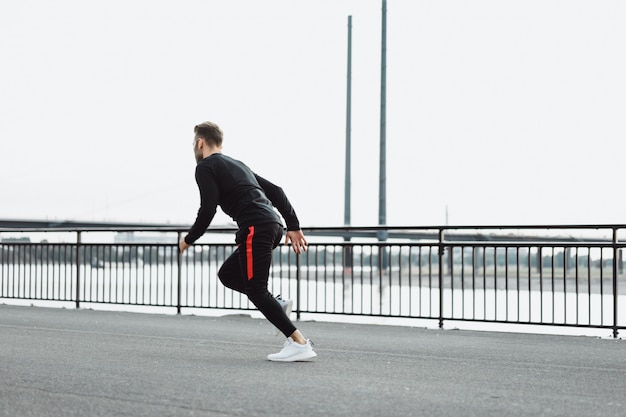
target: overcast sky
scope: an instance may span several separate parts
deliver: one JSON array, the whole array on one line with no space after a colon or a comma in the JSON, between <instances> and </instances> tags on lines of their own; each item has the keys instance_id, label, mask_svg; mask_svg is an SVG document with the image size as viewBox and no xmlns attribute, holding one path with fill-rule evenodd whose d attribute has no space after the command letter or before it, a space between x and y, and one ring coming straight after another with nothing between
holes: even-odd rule
<instances>
[{"instance_id":1,"label":"overcast sky","mask_svg":"<svg viewBox=\"0 0 626 417\"><path fill-rule=\"evenodd\" d=\"M304 226L343 225L345 138L347 19L353 15L352 225L366 226L378 224L378 186L381 0L259 0L199 1L128 0L86 1L2 0L0 10L0 218L99 220L192 223L200 202L194 178L193 125L208 119L219 124L225 132L224 152L247 163L254 171L285 188ZM448 207L450 225L513 224L625 223L626 55L626 1L440 1L388 0L387 113L387 222L391 225L444 225ZM229 219L222 215L214 221L223 224Z\"/></svg>"}]
</instances>

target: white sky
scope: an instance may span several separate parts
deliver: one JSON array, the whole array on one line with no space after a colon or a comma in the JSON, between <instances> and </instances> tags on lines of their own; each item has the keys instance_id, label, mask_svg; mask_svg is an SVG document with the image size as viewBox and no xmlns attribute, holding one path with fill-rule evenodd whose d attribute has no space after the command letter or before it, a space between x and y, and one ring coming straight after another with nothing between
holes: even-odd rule
<instances>
[{"instance_id":1,"label":"white sky","mask_svg":"<svg viewBox=\"0 0 626 417\"><path fill-rule=\"evenodd\" d=\"M352 225L366 226L378 224L378 166L381 0L258 0L200 1L128 0L86 1L2 0L0 10L0 218L68 219L192 223L199 204L191 145L194 125L207 119L219 123L225 132L224 152L245 162L261 175L284 187L304 226L343 225L347 16L353 15ZM551 224L625 223L624 164L626 126L626 1L440 1L388 0L387 113L387 222L391 225L444 225L447 205L450 224ZM214 222L223 223L229 219L221 215Z\"/></svg>"}]
</instances>

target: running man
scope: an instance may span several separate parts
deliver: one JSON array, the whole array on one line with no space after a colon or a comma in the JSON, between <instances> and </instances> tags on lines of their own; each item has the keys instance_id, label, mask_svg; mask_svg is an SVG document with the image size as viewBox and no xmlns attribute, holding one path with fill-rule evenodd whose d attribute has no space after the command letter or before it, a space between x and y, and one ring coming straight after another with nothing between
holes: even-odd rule
<instances>
[{"instance_id":1,"label":"running man","mask_svg":"<svg viewBox=\"0 0 626 417\"><path fill-rule=\"evenodd\" d=\"M311 344L293 324L280 303L267 289L273 249L280 244L284 230L281 219L274 209L275 206L285 220L287 227L285 244L291 243L294 252L299 255L306 250L308 244L300 227L295 211L281 188L251 171L244 163L222 154L223 133L215 123L205 122L194 127L194 152L197 163L195 177L200 193L200 207L195 222L186 236L179 241L179 248L182 253L204 234L215 214L218 206L237 223L238 227L235 237L237 248L225 261L218 272L219 279L227 287L246 295L265 317L288 338L280 352L268 355L268 360L289 362L310 360L317 356Z\"/></svg>"}]
</instances>

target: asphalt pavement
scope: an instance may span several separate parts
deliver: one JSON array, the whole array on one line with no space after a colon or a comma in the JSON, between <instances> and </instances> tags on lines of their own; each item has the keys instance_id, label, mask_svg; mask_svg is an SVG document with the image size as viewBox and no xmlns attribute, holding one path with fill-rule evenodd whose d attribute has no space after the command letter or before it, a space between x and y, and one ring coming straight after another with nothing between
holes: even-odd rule
<instances>
[{"instance_id":1,"label":"asphalt pavement","mask_svg":"<svg viewBox=\"0 0 626 417\"><path fill-rule=\"evenodd\" d=\"M621 339L433 329L391 326L299 321L298 327L314 341L318 357L314 362L278 363L266 361L267 354L279 351L284 341L265 320L234 315L220 317L182 316L0 305L0 416L30 416L330 416L626 416L626 343Z\"/></svg>"}]
</instances>

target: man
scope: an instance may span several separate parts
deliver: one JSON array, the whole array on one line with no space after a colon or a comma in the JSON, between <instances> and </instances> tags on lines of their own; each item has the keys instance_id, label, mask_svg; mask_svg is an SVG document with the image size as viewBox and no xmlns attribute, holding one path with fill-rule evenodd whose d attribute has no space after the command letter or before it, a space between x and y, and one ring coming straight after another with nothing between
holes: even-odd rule
<instances>
[{"instance_id":1,"label":"man","mask_svg":"<svg viewBox=\"0 0 626 417\"><path fill-rule=\"evenodd\" d=\"M273 208L276 207L285 220L287 227L285 244L291 243L295 253L300 254L307 249L308 244L300 228L298 217L282 189L251 171L244 163L222 154L223 133L215 123L205 122L194 127L194 152L197 163L195 175L200 192L201 204L195 222L186 236L179 241L179 248L182 253L204 233L214 217L218 205L238 224L238 230L235 237L237 248L226 260L218 272L219 279L227 287L245 294L264 316L288 338L282 350L278 353L268 355L268 360L289 362L310 360L317 356L311 344L293 324L279 302L268 292L268 281L273 249L279 245L283 234L283 227L280 217Z\"/></svg>"}]
</instances>

